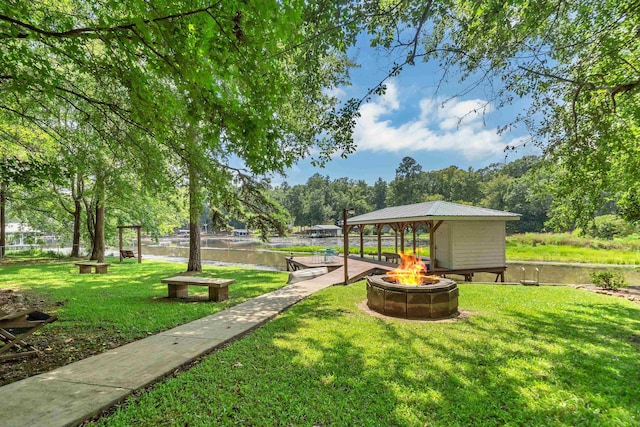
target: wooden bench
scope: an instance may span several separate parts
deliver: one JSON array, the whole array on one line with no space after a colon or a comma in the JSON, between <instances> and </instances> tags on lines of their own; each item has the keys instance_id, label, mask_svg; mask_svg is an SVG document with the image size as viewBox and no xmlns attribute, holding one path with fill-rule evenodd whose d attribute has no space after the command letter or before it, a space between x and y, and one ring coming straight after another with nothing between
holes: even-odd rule
<instances>
[{"instance_id":1,"label":"wooden bench","mask_svg":"<svg viewBox=\"0 0 640 427\"><path fill-rule=\"evenodd\" d=\"M386 262L400 263L401 258L399 254L395 253L385 252L381 252L380 256L384 258Z\"/></svg>"},{"instance_id":2,"label":"wooden bench","mask_svg":"<svg viewBox=\"0 0 640 427\"><path fill-rule=\"evenodd\" d=\"M170 278L162 279L161 282L168 284L168 294L169 298L186 298L188 295L188 286L207 286L209 289L209 300L217 302L223 301L228 299L228 285L235 282L235 280L229 279L196 277L190 276L176 276Z\"/></svg>"},{"instance_id":3,"label":"wooden bench","mask_svg":"<svg viewBox=\"0 0 640 427\"><path fill-rule=\"evenodd\" d=\"M95 274L105 274L108 272L107 270L110 265L109 263L85 262L79 262L74 264L79 267L79 274L89 274L92 272L92 268L95 269Z\"/></svg>"},{"instance_id":4,"label":"wooden bench","mask_svg":"<svg viewBox=\"0 0 640 427\"><path fill-rule=\"evenodd\" d=\"M133 251L131 250L120 250L122 258L134 258L136 257Z\"/></svg>"},{"instance_id":5,"label":"wooden bench","mask_svg":"<svg viewBox=\"0 0 640 427\"><path fill-rule=\"evenodd\" d=\"M500 279L501 283L505 281L505 272L507 268L506 266L504 267L492 267L484 268L462 269L446 269L438 268L434 270L430 270L430 273L444 277L451 274L456 275L464 276L466 282L472 282L475 273L487 273L496 274L495 283Z\"/></svg>"}]
</instances>

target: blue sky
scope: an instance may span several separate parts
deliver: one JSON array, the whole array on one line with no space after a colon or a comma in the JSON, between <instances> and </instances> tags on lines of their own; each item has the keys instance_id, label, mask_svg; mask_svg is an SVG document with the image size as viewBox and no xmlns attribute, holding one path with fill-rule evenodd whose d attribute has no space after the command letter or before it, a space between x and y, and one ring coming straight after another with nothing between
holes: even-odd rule
<instances>
[{"instance_id":1,"label":"blue sky","mask_svg":"<svg viewBox=\"0 0 640 427\"><path fill-rule=\"evenodd\" d=\"M334 179L345 177L364 180L372 185L379 176L388 182L394 178L396 169L404 156L413 157L425 171L441 169L453 165L463 169L471 168L480 169L492 163L510 161L529 154L538 154L537 150L529 144L505 156L504 148L508 145L521 145L530 138L523 126L498 135L497 128L506 125L525 107L523 101L499 110L489 101L492 96L491 88L484 84L468 92L468 84L460 84L456 76L443 83L437 66L430 63L416 62L415 66L405 68L401 74L388 82L386 95L375 96L361 108L361 116L357 123L354 135L357 151L346 159L336 157L323 168L313 167L306 159L287 171L286 181L291 185L303 183L316 172ZM393 62L394 58L380 54L361 43L352 53L353 58L363 66L352 71L352 86L336 89L336 94L343 99L354 97L359 99L382 79ZM275 179L274 183L280 183L282 179Z\"/></svg>"}]
</instances>

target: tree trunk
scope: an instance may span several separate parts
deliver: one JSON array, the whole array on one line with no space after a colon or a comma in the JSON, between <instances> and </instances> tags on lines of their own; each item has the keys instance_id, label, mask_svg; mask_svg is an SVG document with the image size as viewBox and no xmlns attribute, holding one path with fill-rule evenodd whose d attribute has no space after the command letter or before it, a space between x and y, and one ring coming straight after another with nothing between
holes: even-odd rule
<instances>
[{"instance_id":1,"label":"tree trunk","mask_svg":"<svg viewBox=\"0 0 640 427\"><path fill-rule=\"evenodd\" d=\"M89 236L91 247L92 249L91 254L92 258L95 250L94 248L95 236L95 220L94 205L95 205L94 201L87 202L85 198L85 210L87 219L86 221L86 225Z\"/></svg>"},{"instance_id":2,"label":"tree trunk","mask_svg":"<svg viewBox=\"0 0 640 427\"><path fill-rule=\"evenodd\" d=\"M90 256L90 260L95 260L98 262L104 262L105 252L105 237L104 233L105 213L105 182L104 173L100 172L96 174L95 190L92 202L86 206L87 218L87 227L91 240L92 251Z\"/></svg>"},{"instance_id":3,"label":"tree trunk","mask_svg":"<svg viewBox=\"0 0 640 427\"><path fill-rule=\"evenodd\" d=\"M75 209L73 213L73 232L72 247L70 256L73 258L76 258L80 256L80 250L81 224L81 220L82 206L79 200L74 201Z\"/></svg>"},{"instance_id":4,"label":"tree trunk","mask_svg":"<svg viewBox=\"0 0 640 427\"><path fill-rule=\"evenodd\" d=\"M3 180L0 184L0 260L4 257L5 253L6 241L6 200L7 184Z\"/></svg>"},{"instance_id":5,"label":"tree trunk","mask_svg":"<svg viewBox=\"0 0 640 427\"><path fill-rule=\"evenodd\" d=\"M189 252L189 257L187 269L188 272L202 272L200 245L200 233L199 220L202 207L199 196L198 173L195 167L189 164L189 235L190 239Z\"/></svg>"},{"instance_id":6,"label":"tree trunk","mask_svg":"<svg viewBox=\"0 0 640 427\"><path fill-rule=\"evenodd\" d=\"M92 259L96 259L99 262L104 262L105 254L105 236L104 232L105 218L105 181L104 174L101 172L96 175L96 198L95 221L95 235L92 254Z\"/></svg>"},{"instance_id":7,"label":"tree trunk","mask_svg":"<svg viewBox=\"0 0 640 427\"><path fill-rule=\"evenodd\" d=\"M80 248L82 209L81 198L82 196L81 179L78 175L76 175L72 184L72 194L74 202L74 211L72 212L73 218L73 233L72 248L70 256L76 258L80 256Z\"/></svg>"}]
</instances>

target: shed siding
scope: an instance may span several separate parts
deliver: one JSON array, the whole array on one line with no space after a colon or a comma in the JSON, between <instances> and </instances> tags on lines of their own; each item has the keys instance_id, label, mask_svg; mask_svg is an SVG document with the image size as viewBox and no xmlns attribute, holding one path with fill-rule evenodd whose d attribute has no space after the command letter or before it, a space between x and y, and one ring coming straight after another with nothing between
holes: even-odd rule
<instances>
[{"instance_id":1,"label":"shed siding","mask_svg":"<svg viewBox=\"0 0 640 427\"><path fill-rule=\"evenodd\" d=\"M487 267L497 267L506 265L505 248L505 221L461 221L457 222L451 221L449 224L449 239L451 247L450 251L451 257L451 269L467 269Z\"/></svg>"},{"instance_id":2,"label":"shed siding","mask_svg":"<svg viewBox=\"0 0 640 427\"><path fill-rule=\"evenodd\" d=\"M451 245L449 235L450 234L449 227L449 222L444 221L435 232L434 240L436 247L435 251L436 253L437 267L451 269L452 267Z\"/></svg>"}]
</instances>

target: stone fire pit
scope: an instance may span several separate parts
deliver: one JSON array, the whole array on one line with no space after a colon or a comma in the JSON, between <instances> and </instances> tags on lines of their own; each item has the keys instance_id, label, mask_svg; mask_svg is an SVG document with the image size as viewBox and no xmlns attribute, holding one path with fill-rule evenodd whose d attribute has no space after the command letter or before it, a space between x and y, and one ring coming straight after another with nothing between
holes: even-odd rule
<instances>
[{"instance_id":1,"label":"stone fire pit","mask_svg":"<svg viewBox=\"0 0 640 427\"><path fill-rule=\"evenodd\" d=\"M370 309L382 314L395 317L413 319L440 319L454 316L458 311L458 287L455 281L440 277L435 283L416 286L407 286L395 283L394 279L383 275L367 277L367 304Z\"/></svg>"}]
</instances>

